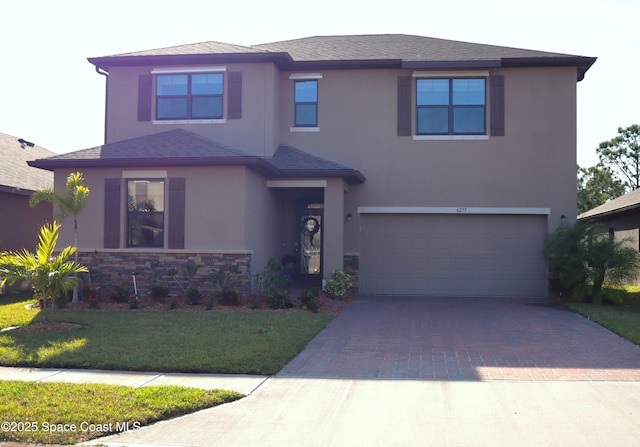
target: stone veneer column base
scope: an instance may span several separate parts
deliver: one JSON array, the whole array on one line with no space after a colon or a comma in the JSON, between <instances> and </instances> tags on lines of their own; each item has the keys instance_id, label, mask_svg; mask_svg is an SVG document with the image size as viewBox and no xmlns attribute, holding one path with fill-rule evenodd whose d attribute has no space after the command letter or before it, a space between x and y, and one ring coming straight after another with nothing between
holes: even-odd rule
<instances>
[{"instance_id":1,"label":"stone veneer column base","mask_svg":"<svg viewBox=\"0 0 640 447\"><path fill-rule=\"evenodd\" d=\"M237 253L217 253L177 251L97 250L93 251L78 252L78 261L90 269L91 283L96 288L109 290L115 285L124 285L133 293L133 272L135 272L139 297L147 295L150 287L155 284L166 286L174 293L179 292L181 288L168 273L172 270L176 271L181 285L185 288L191 286L198 287L201 293L215 293L217 289L214 283L214 273L235 271L229 275L231 288L238 289L245 295L251 292L251 254L247 252ZM193 275L189 278L187 274L188 271Z\"/></svg>"}]
</instances>

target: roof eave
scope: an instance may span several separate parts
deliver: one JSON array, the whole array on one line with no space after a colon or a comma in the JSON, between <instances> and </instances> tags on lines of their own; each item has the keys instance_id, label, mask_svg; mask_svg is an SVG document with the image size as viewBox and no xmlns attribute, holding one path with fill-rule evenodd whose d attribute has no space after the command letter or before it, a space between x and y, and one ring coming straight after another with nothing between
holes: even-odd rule
<instances>
[{"instance_id":1,"label":"roof eave","mask_svg":"<svg viewBox=\"0 0 640 447\"><path fill-rule=\"evenodd\" d=\"M93 57L86 59L92 64L97 67L108 71L109 68L117 66L122 67L149 65L181 65L202 64L235 63L249 63L272 62L278 65L291 63L292 61L288 53L274 53L231 53L209 54L187 54L165 55L141 55Z\"/></svg>"},{"instance_id":2,"label":"roof eave","mask_svg":"<svg viewBox=\"0 0 640 447\"><path fill-rule=\"evenodd\" d=\"M192 157L186 158L176 157L154 158L110 159L63 159L39 159L28 162L29 166L52 171L63 168L128 168L186 166L246 166L265 175L274 175L278 173L276 169L259 157L249 156L228 156L226 157Z\"/></svg>"},{"instance_id":3,"label":"roof eave","mask_svg":"<svg viewBox=\"0 0 640 447\"><path fill-rule=\"evenodd\" d=\"M518 58L502 58L501 61L503 67L559 67L563 66L568 67L572 66L577 67L577 80L578 82L584 79L586 73L592 65L596 62L597 58L593 57L569 56L563 57L540 57Z\"/></svg>"},{"instance_id":4,"label":"roof eave","mask_svg":"<svg viewBox=\"0 0 640 447\"><path fill-rule=\"evenodd\" d=\"M281 169L275 177L278 178L307 178L311 177L316 178L331 178L342 177L350 184L360 184L364 183L366 179L362 173L356 170L346 169L337 169L333 170L323 169Z\"/></svg>"},{"instance_id":5,"label":"roof eave","mask_svg":"<svg viewBox=\"0 0 640 447\"><path fill-rule=\"evenodd\" d=\"M587 214L589 212L582 213L584 214L578 217L579 220L586 220L599 219L605 217L607 217L618 214L622 214L636 210L640 208L640 203L637 203L614 209L601 212L595 214ZM586 214L586 216L583 215Z\"/></svg>"}]
</instances>

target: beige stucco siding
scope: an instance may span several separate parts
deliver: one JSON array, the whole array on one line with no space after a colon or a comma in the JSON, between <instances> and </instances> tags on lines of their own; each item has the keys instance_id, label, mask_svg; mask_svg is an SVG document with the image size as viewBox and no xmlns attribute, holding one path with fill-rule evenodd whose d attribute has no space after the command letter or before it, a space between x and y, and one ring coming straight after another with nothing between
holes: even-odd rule
<instances>
[{"instance_id":1,"label":"beige stucco siding","mask_svg":"<svg viewBox=\"0 0 640 447\"><path fill-rule=\"evenodd\" d=\"M204 123L174 122L164 123L149 121L143 122L137 121L138 97L138 76L146 74L150 74L154 68L167 68L160 66L134 67L114 67L109 71L108 81L106 143L109 143L180 128L197 133L235 148L249 154L261 156L272 154L278 143L277 127L279 118L276 112L279 99L275 96L279 88L279 80L275 66L271 64L213 64L210 66L225 67L226 73L233 71L242 71L242 119L226 119L227 91L228 83L225 81L224 110L225 119L219 123L202 122ZM152 116L155 116L155 100L152 104Z\"/></svg>"},{"instance_id":2,"label":"beige stucco siding","mask_svg":"<svg viewBox=\"0 0 640 447\"><path fill-rule=\"evenodd\" d=\"M411 137L398 137L396 133L397 107L396 85L398 75L411 75L411 71L389 70L367 71L325 71L319 81L319 132L290 132L293 110L291 89L282 88L282 122L280 127L283 142L359 169L368 180L363 184L354 187L346 199L345 214L361 206L551 207L548 230L552 232L559 223L561 214L573 220L576 214L575 179L576 113L575 68L543 68L539 69L503 69L490 71L488 75L503 75L505 79L505 93L506 135L501 137L490 136L484 139L417 140ZM346 227L346 252L358 252L357 221ZM283 73L281 83L287 82Z\"/></svg>"},{"instance_id":3,"label":"beige stucco siding","mask_svg":"<svg viewBox=\"0 0 640 447\"><path fill-rule=\"evenodd\" d=\"M104 248L104 179L109 178L122 178L120 233L121 248L125 248L126 240L126 200L124 179L129 178L161 178L182 177L186 178L185 205L185 250L248 250L246 218L248 214L247 197L252 197L253 193L247 191L247 167L190 167L162 169L88 169L84 171L85 183L91 191L87 207L78 217L78 248L92 250ZM73 221L71 216L63 221L61 232L61 244L73 244ZM55 184L57 189L63 190L68 171L56 171ZM170 204L168 200L168 185L165 184L166 213ZM165 213L165 234L168 224L167 216Z\"/></svg>"}]
</instances>

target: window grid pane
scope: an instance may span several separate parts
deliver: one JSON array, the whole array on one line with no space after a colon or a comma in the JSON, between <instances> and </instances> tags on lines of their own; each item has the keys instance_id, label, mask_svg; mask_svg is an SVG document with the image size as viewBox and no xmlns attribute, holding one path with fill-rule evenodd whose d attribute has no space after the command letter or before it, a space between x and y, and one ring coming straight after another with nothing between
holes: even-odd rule
<instances>
[{"instance_id":1,"label":"window grid pane","mask_svg":"<svg viewBox=\"0 0 640 447\"><path fill-rule=\"evenodd\" d=\"M416 83L416 108L417 134L428 135L454 135L458 134L473 135L486 135L486 82L484 78L476 78L470 79L464 78L452 79L418 79Z\"/></svg>"},{"instance_id":2,"label":"window grid pane","mask_svg":"<svg viewBox=\"0 0 640 447\"><path fill-rule=\"evenodd\" d=\"M318 123L318 118L317 114L318 106L318 84L316 80L309 80L305 81L296 81L294 85L294 125L297 127L317 127Z\"/></svg>"},{"instance_id":3,"label":"window grid pane","mask_svg":"<svg viewBox=\"0 0 640 447\"><path fill-rule=\"evenodd\" d=\"M204 73L202 74L167 75L160 75L156 77L156 119L162 120L207 119L223 119L223 103L224 79L222 73Z\"/></svg>"}]
</instances>

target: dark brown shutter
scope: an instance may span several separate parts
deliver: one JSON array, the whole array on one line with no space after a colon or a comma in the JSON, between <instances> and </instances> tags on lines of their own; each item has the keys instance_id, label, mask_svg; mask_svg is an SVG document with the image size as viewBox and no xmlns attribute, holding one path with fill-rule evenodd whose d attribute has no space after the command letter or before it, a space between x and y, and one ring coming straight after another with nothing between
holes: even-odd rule
<instances>
[{"instance_id":1,"label":"dark brown shutter","mask_svg":"<svg viewBox=\"0 0 640 447\"><path fill-rule=\"evenodd\" d=\"M120 248L120 222L121 178L106 178L105 183L104 220L104 248Z\"/></svg>"},{"instance_id":2,"label":"dark brown shutter","mask_svg":"<svg viewBox=\"0 0 640 447\"><path fill-rule=\"evenodd\" d=\"M151 121L152 85L152 75L140 75L138 81L138 110L137 121Z\"/></svg>"},{"instance_id":3,"label":"dark brown shutter","mask_svg":"<svg viewBox=\"0 0 640 447\"><path fill-rule=\"evenodd\" d=\"M504 76L490 76L490 136L505 136L505 107L504 80Z\"/></svg>"},{"instance_id":4,"label":"dark brown shutter","mask_svg":"<svg viewBox=\"0 0 640 447\"><path fill-rule=\"evenodd\" d=\"M412 102L411 93L412 78L403 76L404 77L398 77L397 94L398 95L397 102L397 136L412 136L412 126L411 119L412 113L411 106Z\"/></svg>"},{"instance_id":5,"label":"dark brown shutter","mask_svg":"<svg viewBox=\"0 0 640 447\"><path fill-rule=\"evenodd\" d=\"M227 119L241 119L242 115L242 72L228 72L228 92L227 115Z\"/></svg>"},{"instance_id":6,"label":"dark brown shutter","mask_svg":"<svg viewBox=\"0 0 640 447\"><path fill-rule=\"evenodd\" d=\"M185 244L185 178L169 178L169 198L168 221L168 248L173 249L183 249Z\"/></svg>"}]
</instances>

